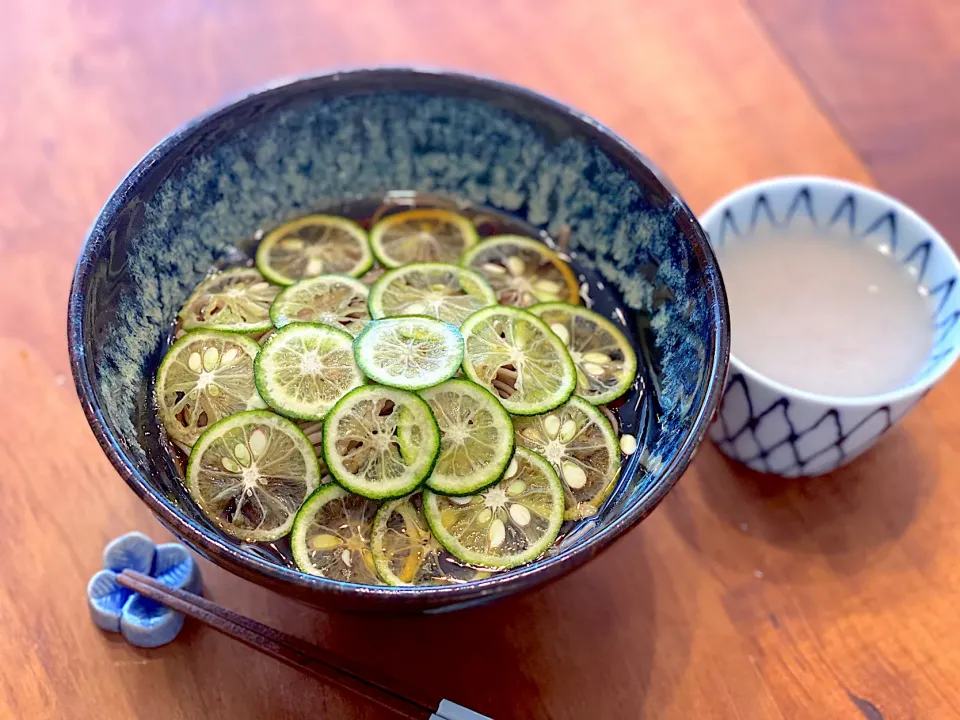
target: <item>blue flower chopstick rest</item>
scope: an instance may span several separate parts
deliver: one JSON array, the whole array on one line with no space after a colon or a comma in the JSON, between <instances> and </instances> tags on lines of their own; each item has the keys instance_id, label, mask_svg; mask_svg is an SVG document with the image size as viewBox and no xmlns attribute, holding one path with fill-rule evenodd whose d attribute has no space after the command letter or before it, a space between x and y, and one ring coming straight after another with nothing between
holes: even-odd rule
<instances>
[{"instance_id":1,"label":"blue flower chopstick rest","mask_svg":"<svg viewBox=\"0 0 960 720\"><path fill-rule=\"evenodd\" d=\"M182 545L175 543L156 545L146 536L138 532L132 532L112 540L105 549L103 560L104 568L92 577L87 588L88 603L94 623L104 630L122 633L128 642L138 647L157 647L173 641L183 625L183 615L119 585L116 574L128 569L152 576L168 586L199 594L201 587L199 568L189 551Z\"/></svg>"}]
</instances>

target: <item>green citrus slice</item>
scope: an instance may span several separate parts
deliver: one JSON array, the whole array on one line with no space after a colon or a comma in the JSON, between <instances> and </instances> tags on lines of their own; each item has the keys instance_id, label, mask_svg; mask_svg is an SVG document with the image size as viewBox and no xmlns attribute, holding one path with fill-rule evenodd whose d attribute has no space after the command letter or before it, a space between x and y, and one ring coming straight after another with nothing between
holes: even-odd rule
<instances>
[{"instance_id":1,"label":"green citrus slice","mask_svg":"<svg viewBox=\"0 0 960 720\"><path fill-rule=\"evenodd\" d=\"M428 317L409 316L400 318L390 318L369 322L355 341L356 362L367 377L381 384L406 389L418 389L435 385L453 376L457 371L463 359L464 339L455 327Z\"/></svg>"},{"instance_id":2,"label":"green citrus slice","mask_svg":"<svg viewBox=\"0 0 960 720\"><path fill-rule=\"evenodd\" d=\"M529 308L531 312L541 318L566 345L577 370L578 379L576 393L595 405L611 402L627 391L635 379L637 370L637 358L633 348L620 330L608 319L588 309L563 303L542 303Z\"/></svg>"},{"instance_id":3,"label":"green citrus slice","mask_svg":"<svg viewBox=\"0 0 960 720\"><path fill-rule=\"evenodd\" d=\"M385 268L395 268L411 262L429 262L458 263L464 251L475 245L479 239L476 230L468 219L453 212L437 209L415 209L392 214L377 222L370 231L370 244L377 259Z\"/></svg>"},{"instance_id":4,"label":"green citrus slice","mask_svg":"<svg viewBox=\"0 0 960 720\"><path fill-rule=\"evenodd\" d=\"M460 326L465 342L463 369L469 379L493 392L510 413L522 415L540 414L557 407L569 398L576 386L576 370L564 344L542 321L526 311L511 307L495 306L477 311Z\"/></svg>"},{"instance_id":5,"label":"green citrus slice","mask_svg":"<svg viewBox=\"0 0 960 720\"><path fill-rule=\"evenodd\" d=\"M574 396L565 404L546 414L532 417L516 418L514 422L517 445L527 448L546 458L557 472L563 482L566 505L565 519L576 519L594 515L615 485L620 473L621 455L616 435L608 420L598 409L582 398Z\"/></svg>"},{"instance_id":6,"label":"green citrus slice","mask_svg":"<svg viewBox=\"0 0 960 720\"><path fill-rule=\"evenodd\" d=\"M200 284L186 302L178 315L183 328L189 330L198 328L241 333L259 333L270 329L272 325L269 315L270 306L281 289L266 281L255 268L234 268L209 277Z\"/></svg>"},{"instance_id":7,"label":"green citrus slice","mask_svg":"<svg viewBox=\"0 0 960 720\"><path fill-rule=\"evenodd\" d=\"M295 421L299 429L304 433L314 450L317 456L320 469L320 484L324 485L334 481L331 476L322 457L322 429L323 425L322 421L308 420Z\"/></svg>"},{"instance_id":8,"label":"green citrus slice","mask_svg":"<svg viewBox=\"0 0 960 720\"><path fill-rule=\"evenodd\" d=\"M574 304L579 303L579 282L570 267L554 252L543 243L528 237L509 235L502 235L488 238L465 253L460 265L477 272L485 278L493 288L500 303L518 307L527 307L539 302L562 301Z\"/></svg>"},{"instance_id":9,"label":"green citrus slice","mask_svg":"<svg viewBox=\"0 0 960 720\"><path fill-rule=\"evenodd\" d=\"M439 493L460 495L473 493L499 479L513 454L513 424L509 415L496 398L487 390L467 380L452 379L436 386L422 390L418 393L430 406L437 421L441 436L440 451L436 464L426 483L429 488ZM406 431L417 432L416 425L400 421L401 449L419 440L405 442Z\"/></svg>"},{"instance_id":10,"label":"green citrus slice","mask_svg":"<svg viewBox=\"0 0 960 720\"><path fill-rule=\"evenodd\" d=\"M464 497L449 497L424 490L424 512L436 539L453 555L468 564L494 568L507 568L521 565L537 558L554 543L563 520L564 504L562 484L547 460L519 446L502 480L480 493Z\"/></svg>"},{"instance_id":11,"label":"green citrus slice","mask_svg":"<svg viewBox=\"0 0 960 720\"><path fill-rule=\"evenodd\" d=\"M260 346L254 341L241 335L216 331L197 330L186 334L171 346L159 367L154 392L159 417L170 438L191 447L202 433L219 420L238 412L267 407L256 390L253 367Z\"/></svg>"},{"instance_id":12,"label":"green citrus slice","mask_svg":"<svg viewBox=\"0 0 960 720\"><path fill-rule=\"evenodd\" d=\"M369 543L372 525L380 503L353 494L335 484L322 487L309 497L296 516L291 535L291 549L297 567L305 573L340 581L371 585L380 585Z\"/></svg>"},{"instance_id":13,"label":"green citrus slice","mask_svg":"<svg viewBox=\"0 0 960 720\"><path fill-rule=\"evenodd\" d=\"M339 275L323 275L298 282L284 289L273 302L269 315L277 329L294 322L307 322L324 324L343 330L355 337L370 319L367 307L369 288L355 278Z\"/></svg>"},{"instance_id":14,"label":"green citrus slice","mask_svg":"<svg viewBox=\"0 0 960 720\"><path fill-rule=\"evenodd\" d=\"M446 585L457 584L486 577L489 573L464 566L452 558L432 534L423 512L421 495L417 493L407 497L386 502L380 507L373 524L370 543L375 565L380 578L389 585L401 586Z\"/></svg>"},{"instance_id":15,"label":"green citrus slice","mask_svg":"<svg viewBox=\"0 0 960 720\"><path fill-rule=\"evenodd\" d=\"M375 318L392 317L406 315L425 315L458 326L471 314L477 310L497 303L496 295L487 282L476 273L454 265L439 263L414 263L387 272L371 287L369 303L371 315Z\"/></svg>"},{"instance_id":16,"label":"green citrus slice","mask_svg":"<svg viewBox=\"0 0 960 720\"><path fill-rule=\"evenodd\" d=\"M263 344L254 364L256 384L262 398L279 413L298 420L321 420L335 403L348 392L363 383L363 376L353 357L353 339L347 332L325 325L306 323L292 323L277 331Z\"/></svg>"},{"instance_id":17,"label":"green citrus slice","mask_svg":"<svg viewBox=\"0 0 960 720\"><path fill-rule=\"evenodd\" d=\"M191 452L186 471L186 484L191 495L209 519L228 534L246 541L271 541L288 533L299 508L319 483L319 469L315 453L305 436L293 423L268 411L256 410L238 413L217 422L198 439Z\"/></svg>"},{"instance_id":18,"label":"green citrus slice","mask_svg":"<svg viewBox=\"0 0 960 720\"><path fill-rule=\"evenodd\" d=\"M420 485L432 469L439 450L439 431L429 406L414 393L383 386L368 385L355 389L339 401L326 417L323 430L323 457L330 472L336 481L354 493L374 499L394 498L408 494ZM402 453L397 429L401 416L420 427L421 436L416 445L407 446Z\"/></svg>"},{"instance_id":19,"label":"green citrus slice","mask_svg":"<svg viewBox=\"0 0 960 720\"><path fill-rule=\"evenodd\" d=\"M306 278L330 274L343 274L357 277L364 274L371 267L373 260L366 233L358 224L345 218L327 215L310 215L282 225L267 234L259 244L256 254L256 265L267 279L280 285L289 285Z\"/></svg>"}]
</instances>

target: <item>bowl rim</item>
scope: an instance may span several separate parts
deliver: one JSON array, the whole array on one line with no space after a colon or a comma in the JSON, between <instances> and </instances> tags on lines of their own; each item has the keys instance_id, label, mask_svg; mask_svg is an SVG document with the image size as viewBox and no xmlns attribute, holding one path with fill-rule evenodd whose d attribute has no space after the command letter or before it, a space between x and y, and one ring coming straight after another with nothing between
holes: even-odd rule
<instances>
[{"instance_id":1,"label":"bowl rim","mask_svg":"<svg viewBox=\"0 0 960 720\"><path fill-rule=\"evenodd\" d=\"M278 80L236 96L178 127L148 151L109 196L86 235L72 281L68 305L67 332L70 360L77 394L94 435L116 471L161 523L212 561L235 574L268 587L289 586L322 606L324 597L376 604L420 605L421 609L466 607L491 597L501 597L554 580L586 562L646 517L658 505L686 469L701 442L720 403L727 373L730 339L727 299L714 252L696 217L654 165L624 139L593 118L545 95L501 80L442 69L410 67L372 67L305 75ZM87 327L85 303L94 268L93 260L107 241L105 231L152 168L193 134L243 105L274 94L308 93L315 88L342 84L347 92L352 82L381 79L402 80L408 83L424 83L423 92L440 91L443 82L454 88L450 95L465 94L472 88L494 93L568 120L633 177L648 175L679 205L675 220L701 267L713 327L704 361L705 395L686 437L661 470L661 480L638 502L587 539L573 544L559 553L504 574L460 585L403 587L358 585L312 576L240 551L211 531L192 523L173 503L151 487L146 477L125 456L122 439L115 434L98 406L83 339Z\"/></svg>"},{"instance_id":2,"label":"bowl rim","mask_svg":"<svg viewBox=\"0 0 960 720\"><path fill-rule=\"evenodd\" d=\"M706 228L727 210L751 199L761 192L784 188L797 189L804 187L839 190L851 195L867 197L885 204L919 228L924 236L946 253L956 276L960 277L960 260L944 237L921 215L903 202L884 192L849 180L819 175L785 175L766 178L743 186L720 198L699 216L701 225ZM852 397L836 396L803 390L773 379L737 357L732 350L729 359L730 370L740 373L759 385L764 385L786 397L793 398L812 404L839 409L872 409L879 406L889 406L915 397L926 392L939 382L953 366L960 355L960 343L957 343L951 352L939 360L934 371L899 388L883 393Z\"/></svg>"}]
</instances>

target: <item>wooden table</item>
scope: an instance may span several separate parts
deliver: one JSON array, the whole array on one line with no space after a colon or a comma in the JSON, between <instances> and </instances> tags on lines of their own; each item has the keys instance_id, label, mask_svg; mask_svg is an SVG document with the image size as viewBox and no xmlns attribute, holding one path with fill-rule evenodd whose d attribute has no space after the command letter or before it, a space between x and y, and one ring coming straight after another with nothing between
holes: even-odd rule
<instances>
[{"instance_id":1,"label":"wooden table","mask_svg":"<svg viewBox=\"0 0 960 720\"><path fill-rule=\"evenodd\" d=\"M824 173L878 185L912 203L948 235L960 233L960 4L947 0L721 0L544 2L540 0L378 1L131 0L0 1L0 588L0 715L13 718L385 718L356 698L334 691L193 624L169 647L141 652L91 626L83 592L107 539L136 527L161 540L166 534L115 475L85 423L68 377L64 315L70 277L85 230L111 189L153 142L206 107L269 79L323 68L390 63L430 64L496 75L566 100L610 125L664 166L696 211L743 183L778 173ZM960 715L960 502L957 494L960 372L955 372L868 456L831 478L782 483L731 467L709 444L656 513L596 561L549 588L485 608L441 617L379 618L325 615L284 600L203 563L209 596L245 613L377 666L497 718L942 718Z\"/></svg>"}]
</instances>

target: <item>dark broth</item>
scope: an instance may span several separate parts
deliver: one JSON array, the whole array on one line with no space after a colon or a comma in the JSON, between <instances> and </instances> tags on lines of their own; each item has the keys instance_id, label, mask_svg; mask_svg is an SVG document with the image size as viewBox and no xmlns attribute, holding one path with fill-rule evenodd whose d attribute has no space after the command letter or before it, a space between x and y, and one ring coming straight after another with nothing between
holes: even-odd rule
<instances>
[{"instance_id":1,"label":"dark broth","mask_svg":"<svg viewBox=\"0 0 960 720\"><path fill-rule=\"evenodd\" d=\"M637 313L626 308L618 291L604 283L597 273L587 269L577 261L577 253L568 249L567 237L562 236L555 238L529 224L503 212L458 201L450 196L436 196L404 191L394 191L387 194L357 198L338 204L316 207L314 212L350 218L368 230L375 221L391 213L418 207L437 207L458 212L473 221L481 238L505 234L521 235L540 240L557 252L573 269L579 280L581 301L584 306L610 319L638 351L638 369L636 378L628 392L608 406L619 423L619 435L630 434L637 438L637 455L642 451L655 418L655 407L646 360L638 334L641 327ZM296 569L287 536L271 543L245 543L231 537L204 519L208 528L227 542L241 547L265 560ZM182 481L185 476L187 455L166 438L156 412L148 420L148 432L156 432L162 440L163 456L153 459ZM252 237L240 241L226 250L223 261L210 271L218 271L237 266L252 266L256 247L265 232L276 225L270 225L260 230ZM566 521L562 527L557 543L591 520ZM624 489L630 459L624 458L621 479L606 502L614 500ZM173 326L151 372L154 378L160 361L173 342L177 328ZM446 554L443 560L453 566L463 564ZM190 498L185 485L181 498ZM180 498L171 496L170 501L180 503Z\"/></svg>"}]
</instances>

